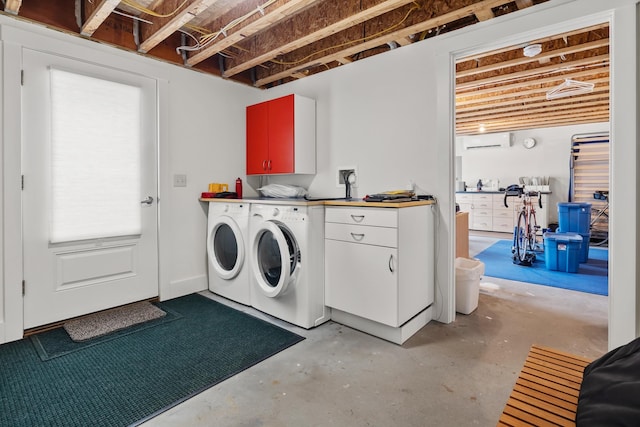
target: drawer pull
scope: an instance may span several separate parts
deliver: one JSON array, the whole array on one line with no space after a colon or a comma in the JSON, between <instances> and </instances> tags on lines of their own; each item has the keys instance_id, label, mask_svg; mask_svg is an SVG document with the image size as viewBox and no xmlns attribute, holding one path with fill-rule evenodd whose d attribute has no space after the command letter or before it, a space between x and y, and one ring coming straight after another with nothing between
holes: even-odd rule
<instances>
[{"instance_id":1,"label":"drawer pull","mask_svg":"<svg viewBox=\"0 0 640 427\"><path fill-rule=\"evenodd\" d=\"M351 218L356 222L362 222L365 216L363 215L358 215L350 214Z\"/></svg>"},{"instance_id":2,"label":"drawer pull","mask_svg":"<svg viewBox=\"0 0 640 427\"><path fill-rule=\"evenodd\" d=\"M266 166L267 162L267 160L263 160L262 164L262 168L263 170L267 170Z\"/></svg>"},{"instance_id":3,"label":"drawer pull","mask_svg":"<svg viewBox=\"0 0 640 427\"><path fill-rule=\"evenodd\" d=\"M365 235L364 233L354 233L352 232L350 233L353 239L357 241L362 241Z\"/></svg>"},{"instance_id":4,"label":"drawer pull","mask_svg":"<svg viewBox=\"0 0 640 427\"><path fill-rule=\"evenodd\" d=\"M394 271L393 254L391 254L389 260L389 264L388 264L390 272L393 273Z\"/></svg>"}]
</instances>

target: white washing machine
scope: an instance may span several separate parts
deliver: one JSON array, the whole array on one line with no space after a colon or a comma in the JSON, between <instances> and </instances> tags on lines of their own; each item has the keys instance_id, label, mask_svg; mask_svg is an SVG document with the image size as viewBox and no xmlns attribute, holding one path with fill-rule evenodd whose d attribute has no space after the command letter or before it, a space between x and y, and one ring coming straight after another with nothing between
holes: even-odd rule
<instances>
[{"instance_id":1,"label":"white washing machine","mask_svg":"<svg viewBox=\"0 0 640 427\"><path fill-rule=\"evenodd\" d=\"M285 321L307 329L317 326L330 319L330 309L324 305L324 206L258 204L252 204L250 223L250 253L251 304L254 308Z\"/></svg>"},{"instance_id":2,"label":"white washing machine","mask_svg":"<svg viewBox=\"0 0 640 427\"><path fill-rule=\"evenodd\" d=\"M208 220L207 246L209 289L214 293L239 303L247 305L251 303L248 259L249 217L250 204L242 202L209 202Z\"/></svg>"}]
</instances>

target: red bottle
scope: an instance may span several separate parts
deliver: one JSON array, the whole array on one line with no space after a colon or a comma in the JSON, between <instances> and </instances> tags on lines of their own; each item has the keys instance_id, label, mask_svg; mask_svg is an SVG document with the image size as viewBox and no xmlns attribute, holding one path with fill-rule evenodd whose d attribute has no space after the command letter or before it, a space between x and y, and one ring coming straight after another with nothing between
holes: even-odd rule
<instances>
[{"instance_id":1,"label":"red bottle","mask_svg":"<svg viewBox=\"0 0 640 427\"><path fill-rule=\"evenodd\" d=\"M236 180L235 187L235 192L237 193L237 197L240 199L242 199L242 182L241 178L238 177Z\"/></svg>"}]
</instances>

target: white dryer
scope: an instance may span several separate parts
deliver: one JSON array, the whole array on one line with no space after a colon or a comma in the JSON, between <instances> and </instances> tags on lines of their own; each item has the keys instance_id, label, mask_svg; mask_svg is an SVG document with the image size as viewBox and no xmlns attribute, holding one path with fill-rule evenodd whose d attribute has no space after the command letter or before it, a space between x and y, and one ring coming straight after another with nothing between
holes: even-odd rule
<instances>
[{"instance_id":1,"label":"white dryer","mask_svg":"<svg viewBox=\"0 0 640 427\"><path fill-rule=\"evenodd\" d=\"M209 289L216 294L242 304L251 305L248 261L249 213L250 204L242 202L224 202L209 202L208 219L207 246Z\"/></svg>"},{"instance_id":2,"label":"white dryer","mask_svg":"<svg viewBox=\"0 0 640 427\"><path fill-rule=\"evenodd\" d=\"M256 204L252 204L250 223L250 253L251 305L258 310L298 326L309 329L330 319L330 313L324 302L324 210L324 206Z\"/></svg>"}]
</instances>

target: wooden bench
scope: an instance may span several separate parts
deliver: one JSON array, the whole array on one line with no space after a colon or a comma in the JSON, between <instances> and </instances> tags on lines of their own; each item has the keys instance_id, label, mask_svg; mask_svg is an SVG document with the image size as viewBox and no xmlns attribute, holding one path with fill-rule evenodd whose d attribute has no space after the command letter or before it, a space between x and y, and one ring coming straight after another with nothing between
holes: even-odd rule
<instances>
[{"instance_id":1,"label":"wooden bench","mask_svg":"<svg viewBox=\"0 0 640 427\"><path fill-rule=\"evenodd\" d=\"M575 421L579 391L581 386L584 368L592 361L586 358L569 354L550 348L534 345L530 349L523 368L498 422L498 426L575 426Z\"/></svg>"}]
</instances>

